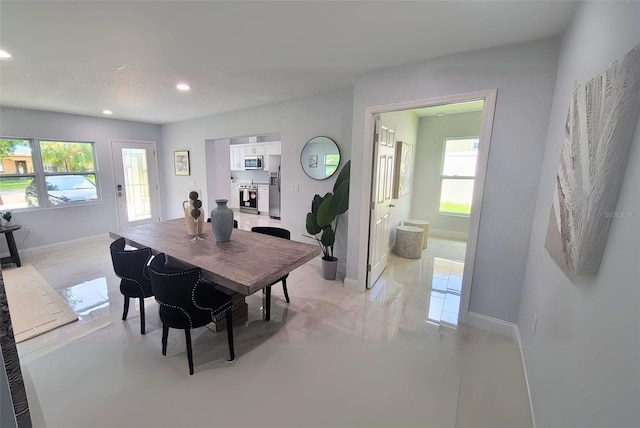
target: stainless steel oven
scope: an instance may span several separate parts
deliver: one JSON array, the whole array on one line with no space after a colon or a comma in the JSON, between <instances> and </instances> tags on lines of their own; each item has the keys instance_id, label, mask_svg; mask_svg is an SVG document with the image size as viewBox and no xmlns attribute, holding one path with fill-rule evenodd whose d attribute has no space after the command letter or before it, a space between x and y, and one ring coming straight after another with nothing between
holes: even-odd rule
<instances>
[{"instance_id":1,"label":"stainless steel oven","mask_svg":"<svg viewBox=\"0 0 640 428\"><path fill-rule=\"evenodd\" d=\"M258 215L258 189L257 185L247 184L241 184L239 187L239 200L240 212L255 214Z\"/></svg>"}]
</instances>

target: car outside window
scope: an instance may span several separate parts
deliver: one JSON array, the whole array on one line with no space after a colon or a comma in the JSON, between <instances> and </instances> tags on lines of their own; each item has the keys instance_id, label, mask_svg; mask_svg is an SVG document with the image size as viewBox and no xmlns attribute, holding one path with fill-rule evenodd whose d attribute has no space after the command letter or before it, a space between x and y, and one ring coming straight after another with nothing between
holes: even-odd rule
<instances>
[{"instance_id":1,"label":"car outside window","mask_svg":"<svg viewBox=\"0 0 640 428\"><path fill-rule=\"evenodd\" d=\"M95 162L95 152L93 143L81 142L68 142L45 140L30 140L0 139L0 159L3 169L0 173L0 209L42 208L94 202L99 200Z\"/></svg>"}]
</instances>

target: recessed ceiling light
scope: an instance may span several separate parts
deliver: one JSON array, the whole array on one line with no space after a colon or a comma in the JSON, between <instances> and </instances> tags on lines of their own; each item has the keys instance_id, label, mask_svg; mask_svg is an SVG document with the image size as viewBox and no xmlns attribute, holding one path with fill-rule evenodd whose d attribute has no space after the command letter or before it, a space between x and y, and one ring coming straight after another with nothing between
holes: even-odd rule
<instances>
[{"instance_id":1,"label":"recessed ceiling light","mask_svg":"<svg viewBox=\"0 0 640 428\"><path fill-rule=\"evenodd\" d=\"M114 113L110 110L103 110L102 113L106 115L111 115Z\"/></svg>"},{"instance_id":2,"label":"recessed ceiling light","mask_svg":"<svg viewBox=\"0 0 640 428\"><path fill-rule=\"evenodd\" d=\"M176 85L176 88L181 91L188 91L190 90L190 86L188 84L184 83L180 83Z\"/></svg>"},{"instance_id":3,"label":"recessed ceiling light","mask_svg":"<svg viewBox=\"0 0 640 428\"><path fill-rule=\"evenodd\" d=\"M5 59L11 58L12 56L11 54L3 50L0 50L0 58Z\"/></svg>"}]
</instances>

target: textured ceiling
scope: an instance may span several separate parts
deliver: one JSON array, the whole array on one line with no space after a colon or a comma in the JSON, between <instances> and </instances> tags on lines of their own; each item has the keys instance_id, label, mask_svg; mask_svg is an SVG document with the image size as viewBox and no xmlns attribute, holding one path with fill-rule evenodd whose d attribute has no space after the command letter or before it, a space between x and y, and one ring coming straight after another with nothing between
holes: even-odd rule
<instances>
[{"instance_id":1,"label":"textured ceiling","mask_svg":"<svg viewBox=\"0 0 640 428\"><path fill-rule=\"evenodd\" d=\"M568 1L378 1L356 2L332 1L223 1L0 1L0 48L11 53L13 58L0 61L0 105L96 116L105 108L114 111L113 118L153 123L165 123L247 108L350 87L357 75L379 68L456 53L554 36L561 33L570 19L576 4ZM193 90L180 94L174 86L181 81L189 82Z\"/></svg>"}]
</instances>

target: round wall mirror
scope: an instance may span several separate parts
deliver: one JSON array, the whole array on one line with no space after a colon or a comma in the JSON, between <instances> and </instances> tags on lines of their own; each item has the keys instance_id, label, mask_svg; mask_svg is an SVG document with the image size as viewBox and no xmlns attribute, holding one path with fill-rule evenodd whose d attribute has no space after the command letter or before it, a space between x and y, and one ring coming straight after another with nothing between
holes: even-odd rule
<instances>
[{"instance_id":1,"label":"round wall mirror","mask_svg":"<svg viewBox=\"0 0 640 428\"><path fill-rule=\"evenodd\" d=\"M336 172L340 164L340 152L336 143L330 138L322 136L318 136L313 138L306 143L301 153L301 164L302 168L307 175L313 179L322 180L329 178Z\"/></svg>"}]
</instances>

